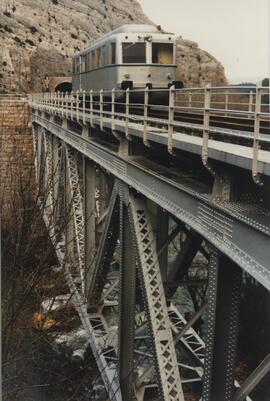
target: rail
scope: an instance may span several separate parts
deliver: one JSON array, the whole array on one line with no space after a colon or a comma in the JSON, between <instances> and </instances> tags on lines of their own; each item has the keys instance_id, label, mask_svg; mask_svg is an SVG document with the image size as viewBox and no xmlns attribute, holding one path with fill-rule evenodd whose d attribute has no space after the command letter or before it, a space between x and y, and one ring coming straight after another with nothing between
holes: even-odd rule
<instances>
[{"instance_id":1,"label":"rail","mask_svg":"<svg viewBox=\"0 0 270 401\"><path fill-rule=\"evenodd\" d=\"M41 110L85 123L87 116L92 126L94 125L94 119L98 117L100 129L103 130L105 118L109 119L112 131L115 132L115 125L117 120L125 121L125 134L128 139L130 123L143 124L143 141L145 145L149 145L149 133L153 127L167 131L167 146L169 154L173 152L173 133L186 131L191 135L202 136L202 161L207 166L209 153L209 140L213 139L231 143L239 143L252 148L252 174L255 181L259 183L259 170L258 165L260 149L270 150L270 110L269 87L253 86L236 86L214 87L208 85L204 88L166 89L151 89L147 87L143 90L124 90L114 89L110 91L86 91L66 93L47 93L30 95L30 104L34 105Z\"/></svg>"}]
</instances>

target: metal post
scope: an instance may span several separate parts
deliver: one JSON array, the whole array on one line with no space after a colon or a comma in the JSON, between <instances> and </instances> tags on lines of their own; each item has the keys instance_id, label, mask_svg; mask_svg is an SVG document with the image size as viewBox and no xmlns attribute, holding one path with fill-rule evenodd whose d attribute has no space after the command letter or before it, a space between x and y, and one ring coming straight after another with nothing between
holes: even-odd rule
<instances>
[{"instance_id":1,"label":"metal post","mask_svg":"<svg viewBox=\"0 0 270 401\"><path fill-rule=\"evenodd\" d=\"M210 115L211 95L211 85L209 84L205 87L204 108L204 113L203 134L202 155L202 161L204 165L207 165L208 159L208 147L209 135Z\"/></svg>"},{"instance_id":2,"label":"metal post","mask_svg":"<svg viewBox=\"0 0 270 401\"><path fill-rule=\"evenodd\" d=\"M229 105L229 94L227 90L225 92L225 112L226 110L225 116L227 116L227 113Z\"/></svg>"},{"instance_id":3,"label":"metal post","mask_svg":"<svg viewBox=\"0 0 270 401\"><path fill-rule=\"evenodd\" d=\"M115 131L115 90L113 87L112 91L111 102L111 128L113 134Z\"/></svg>"},{"instance_id":4,"label":"metal post","mask_svg":"<svg viewBox=\"0 0 270 401\"><path fill-rule=\"evenodd\" d=\"M73 107L74 95L73 91L71 91L70 98L70 112L71 120L73 120Z\"/></svg>"},{"instance_id":5,"label":"metal post","mask_svg":"<svg viewBox=\"0 0 270 401\"><path fill-rule=\"evenodd\" d=\"M169 90L169 104L168 123L168 151L171 155L172 154L173 148L173 135L174 123L173 125L174 119L174 114L175 94L175 87L173 86L171 86Z\"/></svg>"},{"instance_id":6,"label":"metal post","mask_svg":"<svg viewBox=\"0 0 270 401\"><path fill-rule=\"evenodd\" d=\"M126 93L126 114L125 112L126 117L125 120L126 118L125 129L125 135L128 140L129 136L129 108L130 94L130 90L131 89L127 88Z\"/></svg>"},{"instance_id":7,"label":"metal post","mask_svg":"<svg viewBox=\"0 0 270 401\"><path fill-rule=\"evenodd\" d=\"M191 109L192 105L192 93L193 92L189 91L189 109Z\"/></svg>"},{"instance_id":8,"label":"metal post","mask_svg":"<svg viewBox=\"0 0 270 401\"><path fill-rule=\"evenodd\" d=\"M252 89L249 93L249 102L248 109L249 113L251 113L252 113L253 109L253 92ZM251 116L253 115L249 114L248 117L249 119L253 117Z\"/></svg>"},{"instance_id":9,"label":"metal post","mask_svg":"<svg viewBox=\"0 0 270 401\"><path fill-rule=\"evenodd\" d=\"M77 91L76 94L76 118L79 123L79 91Z\"/></svg>"},{"instance_id":10,"label":"metal post","mask_svg":"<svg viewBox=\"0 0 270 401\"><path fill-rule=\"evenodd\" d=\"M144 92L144 128L143 141L146 146L149 146L148 135L148 112L149 94L149 88L150 87L146 86Z\"/></svg>"},{"instance_id":11,"label":"metal post","mask_svg":"<svg viewBox=\"0 0 270 401\"><path fill-rule=\"evenodd\" d=\"M101 89L99 93L100 93L100 108L99 112L100 124L100 129L103 130L103 89Z\"/></svg>"},{"instance_id":12,"label":"metal post","mask_svg":"<svg viewBox=\"0 0 270 401\"><path fill-rule=\"evenodd\" d=\"M61 95L61 112L63 118L64 115L64 92L62 92Z\"/></svg>"},{"instance_id":13,"label":"metal post","mask_svg":"<svg viewBox=\"0 0 270 401\"><path fill-rule=\"evenodd\" d=\"M93 126L93 90L90 90L90 124L92 128Z\"/></svg>"},{"instance_id":14,"label":"metal post","mask_svg":"<svg viewBox=\"0 0 270 401\"><path fill-rule=\"evenodd\" d=\"M252 171L252 176L255 183L259 185L263 184L260 178L258 168L258 155L260 147L260 121L261 115L260 117L261 109L261 90L262 88L258 84L256 88L256 101L255 105L254 122L254 129L253 150Z\"/></svg>"},{"instance_id":15,"label":"metal post","mask_svg":"<svg viewBox=\"0 0 270 401\"><path fill-rule=\"evenodd\" d=\"M237 339L239 320L240 291L241 279L241 269L225 256L219 254L215 249L211 249L209 268L209 280L208 295L207 318L206 350L205 355L204 376L202 401L212 401L216 400L221 401L233 400L235 389L234 384L235 364L237 345Z\"/></svg>"},{"instance_id":16,"label":"metal post","mask_svg":"<svg viewBox=\"0 0 270 401\"><path fill-rule=\"evenodd\" d=\"M66 91L64 94L64 104L65 116L67 119L68 108L67 110L68 100L68 94Z\"/></svg>"},{"instance_id":17,"label":"metal post","mask_svg":"<svg viewBox=\"0 0 270 401\"><path fill-rule=\"evenodd\" d=\"M83 92L82 104L83 108L82 106L83 110L83 123L85 124L86 123L85 116L85 89Z\"/></svg>"},{"instance_id":18,"label":"metal post","mask_svg":"<svg viewBox=\"0 0 270 401\"><path fill-rule=\"evenodd\" d=\"M59 91L57 92L58 100L57 108L57 112L60 116L61 112L61 92Z\"/></svg>"}]
</instances>

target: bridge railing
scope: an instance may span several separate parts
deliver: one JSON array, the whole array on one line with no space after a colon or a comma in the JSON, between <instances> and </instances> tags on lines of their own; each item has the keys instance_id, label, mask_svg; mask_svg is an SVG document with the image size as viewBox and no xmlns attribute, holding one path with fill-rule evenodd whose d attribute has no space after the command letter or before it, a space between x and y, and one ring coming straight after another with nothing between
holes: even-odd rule
<instances>
[{"instance_id":1,"label":"bridge railing","mask_svg":"<svg viewBox=\"0 0 270 401\"><path fill-rule=\"evenodd\" d=\"M269 88L258 86L236 86L214 87L209 85L203 88L165 89L151 89L147 87L143 90L126 90L114 89L110 91L85 91L73 93L48 93L31 95L30 100L32 104L47 112L86 123L87 120L92 126L98 123L103 130L105 120L109 123L113 132L115 132L116 122L121 120L125 125L125 136L129 136L131 124L134 123L143 125L143 140L145 144L149 145L149 134L153 127L160 129L161 134L167 133L167 143L168 151L172 153L175 134L187 134L202 137L202 159L204 164L208 162L209 140L222 141L252 147L253 159L253 166L252 170L254 178L258 176L258 162L260 149L270 150L269 105Z\"/></svg>"}]
</instances>

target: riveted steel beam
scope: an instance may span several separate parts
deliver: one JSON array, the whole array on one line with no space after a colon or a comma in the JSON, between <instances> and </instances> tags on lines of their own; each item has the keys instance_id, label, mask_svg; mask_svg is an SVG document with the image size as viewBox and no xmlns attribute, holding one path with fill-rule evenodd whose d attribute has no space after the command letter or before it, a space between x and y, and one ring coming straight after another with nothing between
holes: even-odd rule
<instances>
[{"instance_id":1,"label":"riveted steel beam","mask_svg":"<svg viewBox=\"0 0 270 401\"><path fill-rule=\"evenodd\" d=\"M244 401L246 398L251 392L260 382L270 371L270 354L268 354L255 370L254 370L237 391L234 401Z\"/></svg>"},{"instance_id":2,"label":"riveted steel beam","mask_svg":"<svg viewBox=\"0 0 270 401\"><path fill-rule=\"evenodd\" d=\"M160 267L163 281L165 281L167 276L168 260L168 247L166 247L162 248L162 246L165 242L168 237L169 223L169 216L167 212L163 208L159 207L157 209L156 223L157 239L157 247L159 250L158 254L159 262Z\"/></svg>"},{"instance_id":3,"label":"riveted steel beam","mask_svg":"<svg viewBox=\"0 0 270 401\"><path fill-rule=\"evenodd\" d=\"M119 233L119 202L117 194L117 189L115 185L112 191L111 198L110 197L109 207L99 244L99 245L95 259L91 269L89 269L88 280L89 291L87 297L90 304L96 304L99 300L101 293L103 287L106 279L106 275L111 262L112 262L113 254L115 249L116 243Z\"/></svg>"},{"instance_id":4,"label":"riveted steel beam","mask_svg":"<svg viewBox=\"0 0 270 401\"><path fill-rule=\"evenodd\" d=\"M54 245L59 262L64 271L64 277L68 284L72 297L72 301L77 310L88 337L91 348L104 383L111 401L122 401L120 386L118 379L116 365L107 355L108 350L105 345L110 343L110 334L105 320L102 314L98 312L90 315L87 310L87 304L85 301L84 294L79 290L76 276L74 276L74 260L67 257L66 251L69 240L71 245L73 239L73 229L68 232L68 227L66 226L65 234L60 237L56 229L43 206L42 199L39 202L41 208L44 212L43 218L53 245ZM63 213L67 213L66 222L74 222L70 218L70 210L71 198L66 196L71 193L69 186L70 183L66 173L65 198L65 204L66 208ZM66 159L61 165L65 173ZM101 346L103 341L104 347ZM60 170L61 176L63 174Z\"/></svg>"},{"instance_id":5,"label":"riveted steel beam","mask_svg":"<svg viewBox=\"0 0 270 401\"><path fill-rule=\"evenodd\" d=\"M234 399L235 391L234 380L237 339L239 320L239 310L241 291L240 292L241 276L241 270L227 258L223 255L220 255L215 249L211 249L209 272L208 307L207 308L207 323L206 346L204 371L203 394L202 401L212 401L216 400L223 401L229 401Z\"/></svg>"},{"instance_id":6,"label":"riveted steel beam","mask_svg":"<svg viewBox=\"0 0 270 401\"><path fill-rule=\"evenodd\" d=\"M129 203L129 217L133 232L134 244L135 244L139 268L139 273L144 295L144 300L147 312L151 334L155 359L155 365L160 395L161 400L172 401L184 401L184 398L180 376L178 368L173 338L168 313L166 301L158 259L156 248L156 243L151 225L151 218L144 201L136 199L130 194Z\"/></svg>"},{"instance_id":7,"label":"riveted steel beam","mask_svg":"<svg viewBox=\"0 0 270 401\"><path fill-rule=\"evenodd\" d=\"M67 178L69 182L69 186L68 189L70 198L72 214L74 231L74 236L72 240L76 243L77 251L77 255L78 265L80 280L80 285L82 293L84 293L85 283L85 223L83 205L83 201L80 184L78 167L77 162L77 158L75 152L72 148L66 147L66 162Z\"/></svg>"},{"instance_id":8,"label":"riveted steel beam","mask_svg":"<svg viewBox=\"0 0 270 401\"><path fill-rule=\"evenodd\" d=\"M53 179L54 181L53 172L53 156L52 141L52 137L50 133L44 130L43 134L44 148L45 165L44 174L44 192L46 208L48 208L48 211L51 219L53 219L54 210L53 193Z\"/></svg>"},{"instance_id":9,"label":"riveted steel beam","mask_svg":"<svg viewBox=\"0 0 270 401\"><path fill-rule=\"evenodd\" d=\"M136 287L136 266L135 253L129 221L127 208L124 206L121 200L120 207L120 245L121 249L120 270L120 295L119 304L120 308L119 315L119 331L118 354L118 367L120 384L121 388L122 396L125 401L134 401L134 344L135 322L135 309Z\"/></svg>"},{"instance_id":10,"label":"riveted steel beam","mask_svg":"<svg viewBox=\"0 0 270 401\"><path fill-rule=\"evenodd\" d=\"M259 205L252 205L248 207L240 202L234 203L226 203L213 204L209 197L196 191L196 186L192 188L171 179L160 171L160 166L156 166L158 173L150 167L146 168L132 157L118 155L114 152L90 139L86 140L73 133L62 128L42 117L33 114L34 122L48 129L55 135L78 150L109 171L118 178L158 204L202 236L268 289L270 290L270 268L269 264L270 254L269 242L270 236L270 223L268 213Z\"/></svg>"},{"instance_id":11,"label":"riveted steel beam","mask_svg":"<svg viewBox=\"0 0 270 401\"><path fill-rule=\"evenodd\" d=\"M174 287L170 286L167 290L168 294L171 296L174 294L177 288L177 282L183 279L189 268L193 260L197 253L202 242L202 237L197 234L198 233L189 232L189 234L181 245L181 249L177 255L168 275L167 282L170 284L176 283Z\"/></svg>"},{"instance_id":12,"label":"riveted steel beam","mask_svg":"<svg viewBox=\"0 0 270 401\"><path fill-rule=\"evenodd\" d=\"M88 159L84 155L83 160L83 170L84 192L83 200L84 200L85 231L85 292L86 298L89 293L91 270L93 266L96 250L96 169L95 164Z\"/></svg>"}]
</instances>

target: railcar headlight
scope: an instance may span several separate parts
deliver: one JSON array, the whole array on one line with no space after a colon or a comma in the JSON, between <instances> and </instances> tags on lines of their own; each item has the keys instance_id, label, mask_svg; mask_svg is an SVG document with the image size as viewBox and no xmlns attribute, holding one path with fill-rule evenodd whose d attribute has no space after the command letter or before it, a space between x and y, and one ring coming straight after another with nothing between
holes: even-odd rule
<instances>
[{"instance_id":1,"label":"railcar headlight","mask_svg":"<svg viewBox=\"0 0 270 401\"><path fill-rule=\"evenodd\" d=\"M167 74L167 79L170 80L174 77L170 74Z\"/></svg>"},{"instance_id":2,"label":"railcar headlight","mask_svg":"<svg viewBox=\"0 0 270 401\"><path fill-rule=\"evenodd\" d=\"M129 74L125 74L125 78L129 79L130 77L130 75Z\"/></svg>"}]
</instances>

